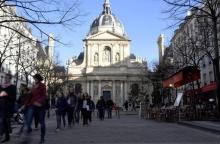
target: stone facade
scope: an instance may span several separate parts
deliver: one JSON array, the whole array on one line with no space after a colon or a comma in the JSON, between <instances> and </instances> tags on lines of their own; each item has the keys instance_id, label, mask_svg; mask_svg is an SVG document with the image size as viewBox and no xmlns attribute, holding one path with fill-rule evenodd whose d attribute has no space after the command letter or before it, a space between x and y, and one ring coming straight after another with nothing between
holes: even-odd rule
<instances>
[{"instance_id":1,"label":"stone facade","mask_svg":"<svg viewBox=\"0 0 220 144\"><path fill-rule=\"evenodd\" d=\"M112 99L116 104L121 105L128 99L131 89L131 84L138 84L139 88L144 82L149 81L146 77L146 73L142 71L147 69L147 65L146 61L131 56L130 49L130 43L131 41L125 33L123 26L116 17L111 14L111 11L109 1L105 1L103 11L101 15L92 23L89 33L84 40L84 52L76 59L70 59L68 67L69 81L74 89L76 93L80 91L85 92L92 96L93 100L96 102L100 96L104 96L105 99ZM151 95L153 89L151 88L148 95ZM105 17L109 17L109 19L105 19ZM115 31L115 25L117 26Z\"/></svg>"}]
</instances>

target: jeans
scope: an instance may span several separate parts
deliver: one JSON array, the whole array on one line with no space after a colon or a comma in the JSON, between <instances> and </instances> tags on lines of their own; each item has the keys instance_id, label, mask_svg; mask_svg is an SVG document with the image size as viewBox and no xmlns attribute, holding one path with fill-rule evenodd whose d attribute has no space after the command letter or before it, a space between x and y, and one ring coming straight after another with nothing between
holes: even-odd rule
<instances>
[{"instance_id":1,"label":"jeans","mask_svg":"<svg viewBox=\"0 0 220 144\"><path fill-rule=\"evenodd\" d=\"M108 118L112 118L112 109L110 108L107 109L108 113Z\"/></svg>"},{"instance_id":2,"label":"jeans","mask_svg":"<svg viewBox=\"0 0 220 144\"><path fill-rule=\"evenodd\" d=\"M75 113L75 120L78 124L79 123L80 117L80 110L78 108Z\"/></svg>"},{"instance_id":3,"label":"jeans","mask_svg":"<svg viewBox=\"0 0 220 144\"><path fill-rule=\"evenodd\" d=\"M33 106L29 106L27 110L27 132L30 133L32 129L31 127L34 116L34 114L38 115L40 126L41 124L41 140L44 140L46 131L45 120L45 109L40 107Z\"/></svg>"},{"instance_id":4,"label":"jeans","mask_svg":"<svg viewBox=\"0 0 220 144\"><path fill-rule=\"evenodd\" d=\"M61 118L63 122L63 125L65 128L66 124L65 114L66 116L65 112L62 112L56 111L57 127L57 129L60 129L61 127Z\"/></svg>"}]
</instances>

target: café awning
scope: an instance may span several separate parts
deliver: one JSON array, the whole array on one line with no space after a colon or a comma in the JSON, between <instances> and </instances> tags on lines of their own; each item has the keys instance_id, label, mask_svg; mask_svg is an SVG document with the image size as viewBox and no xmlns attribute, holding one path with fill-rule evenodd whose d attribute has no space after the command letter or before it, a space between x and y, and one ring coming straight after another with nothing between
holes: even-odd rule
<instances>
[{"instance_id":1,"label":"caf\u00e9 awning","mask_svg":"<svg viewBox=\"0 0 220 144\"><path fill-rule=\"evenodd\" d=\"M201 92L207 92L216 90L217 87L216 82L214 82L208 85L206 85L201 88Z\"/></svg>"},{"instance_id":2,"label":"caf\u00e9 awning","mask_svg":"<svg viewBox=\"0 0 220 144\"><path fill-rule=\"evenodd\" d=\"M164 80L163 81L163 85L164 89L166 87L179 87L191 82L195 81L200 79L200 71L197 67L193 66L190 66L186 67L177 72L168 78Z\"/></svg>"}]
</instances>

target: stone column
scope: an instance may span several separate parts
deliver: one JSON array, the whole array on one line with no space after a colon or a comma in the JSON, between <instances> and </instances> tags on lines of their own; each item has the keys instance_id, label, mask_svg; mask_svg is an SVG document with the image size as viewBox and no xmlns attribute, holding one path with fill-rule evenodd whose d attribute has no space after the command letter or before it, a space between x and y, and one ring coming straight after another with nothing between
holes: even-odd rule
<instances>
[{"instance_id":1,"label":"stone column","mask_svg":"<svg viewBox=\"0 0 220 144\"><path fill-rule=\"evenodd\" d=\"M126 100L128 100L128 85L127 81L125 81L124 86L124 93L125 91L124 96L125 96L123 100L123 104L125 101Z\"/></svg>"},{"instance_id":2,"label":"stone column","mask_svg":"<svg viewBox=\"0 0 220 144\"><path fill-rule=\"evenodd\" d=\"M120 81L120 104L124 104L122 103L124 92L123 85L123 81Z\"/></svg>"},{"instance_id":3,"label":"stone column","mask_svg":"<svg viewBox=\"0 0 220 144\"><path fill-rule=\"evenodd\" d=\"M90 94L93 99L94 97L94 81L91 81L91 85Z\"/></svg>"},{"instance_id":4,"label":"stone column","mask_svg":"<svg viewBox=\"0 0 220 144\"><path fill-rule=\"evenodd\" d=\"M113 83L112 96L113 103L114 102L116 102L116 87L115 80L112 81Z\"/></svg>"},{"instance_id":5,"label":"stone column","mask_svg":"<svg viewBox=\"0 0 220 144\"><path fill-rule=\"evenodd\" d=\"M101 92L101 81L99 81L98 84L98 98L102 95Z\"/></svg>"},{"instance_id":6,"label":"stone column","mask_svg":"<svg viewBox=\"0 0 220 144\"><path fill-rule=\"evenodd\" d=\"M86 86L87 88L86 87L87 91L88 95L90 92L90 81L86 81Z\"/></svg>"}]
</instances>

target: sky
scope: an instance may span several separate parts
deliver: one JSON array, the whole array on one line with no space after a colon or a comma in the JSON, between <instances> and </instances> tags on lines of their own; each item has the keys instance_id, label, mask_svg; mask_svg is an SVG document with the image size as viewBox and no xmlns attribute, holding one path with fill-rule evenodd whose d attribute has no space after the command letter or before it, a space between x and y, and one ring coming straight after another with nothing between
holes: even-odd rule
<instances>
[{"instance_id":1,"label":"sky","mask_svg":"<svg viewBox=\"0 0 220 144\"><path fill-rule=\"evenodd\" d=\"M165 20L166 15L161 12L166 9L165 3L161 0L110 0L111 8L112 12L116 15L123 24L126 32L128 36L131 40L131 53L134 53L136 56L144 58L147 60L149 67L156 61L158 61L158 51L157 40L160 34L165 34L166 44L168 44L173 32L173 29L167 29L168 25L168 21ZM58 35L64 43L68 43L68 46L60 45L56 45L55 50L58 54L60 60L62 64L65 64L68 59L74 56L78 56L83 50L83 43L82 41L86 36L90 28L90 26L95 19L95 18L99 16L102 11L104 0L81 0L80 4L79 9L83 11L86 15L80 18L81 24L77 26L73 25L71 31L65 28L61 29L50 28L49 30L56 35Z\"/></svg>"}]
</instances>

